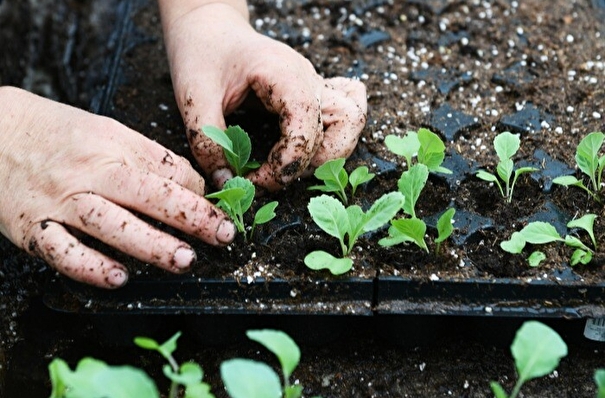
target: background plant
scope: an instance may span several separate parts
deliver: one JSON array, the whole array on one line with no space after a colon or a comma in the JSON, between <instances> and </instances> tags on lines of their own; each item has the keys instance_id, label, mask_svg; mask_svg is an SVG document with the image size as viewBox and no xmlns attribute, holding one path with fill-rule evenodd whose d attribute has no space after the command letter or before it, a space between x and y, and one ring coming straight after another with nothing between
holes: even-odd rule
<instances>
[{"instance_id":1,"label":"background plant","mask_svg":"<svg viewBox=\"0 0 605 398\"><path fill-rule=\"evenodd\" d=\"M212 199L219 199L216 205L227 213L234 222L238 231L244 234L245 239L248 240L245 227L244 216L251 206L255 195L255 188L252 182L242 177L234 177L225 183L222 190L205 196ZM256 226L267 222L275 217L275 209L278 205L278 201L272 201L259 208L254 216L250 231L250 238L252 238Z\"/></svg>"},{"instance_id":2,"label":"background plant","mask_svg":"<svg viewBox=\"0 0 605 398\"><path fill-rule=\"evenodd\" d=\"M518 178L521 174L534 172L539 169L531 167L522 167L515 169L512 157L516 154L520 147L520 137L509 132L504 132L499 134L495 137L493 142L496 153L499 159L496 170L497 176L484 170L479 170L476 174L477 177L486 181L495 183L499 189L502 196L510 203L511 202L515 184ZM500 181L504 182L504 188Z\"/></svg>"},{"instance_id":3,"label":"background plant","mask_svg":"<svg viewBox=\"0 0 605 398\"><path fill-rule=\"evenodd\" d=\"M335 193L344 204L348 204L348 200L346 192L347 185L351 186L351 197L354 197L358 186L371 180L375 177L375 173L369 173L368 166L360 166L353 170L350 176L344 168L345 158L337 158L326 162L317 168L314 173L316 178L324 183L321 185L315 185L308 188L310 190L317 190L328 193Z\"/></svg>"},{"instance_id":4,"label":"background plant","mask_svg":"<svg viewBox=\"0 0 605 398\"><path fill-rule=\"evenodd\" d=\"M207 125L202 128L203 133L223 148L223 152L228 162L237 176L243 176L253 169L260 167L260 163L253 161L249 161L251 153L251 141L248 134L239 126L230 126L223 130L214 126Z\"/></svg>"},{"instance_id":5,"label":"background plant","mask_svg":"<svg viewBox=\"0 0 605 398\"><path fill-rule=\"evenodd\" d=\"M422 128L417 131L408 131L404 137L400 137L395 135L389 135L385 137L385 146L394 153L405 158L407 169L409 169L415 164L422 164L426 166L430 172L436 172L440 173L451 174L452 171L442 166L445 156L445 145L439 136L426 128Z\"/></svg>"},{"instance_id":6,"label":"background plant","mask_svg":"<svg viewBox=\"0 0 605 398\"><path fill-rule=\"evenodd\" d=\"M575 158L578 168L589 178L590 182L588 187L580 180L573 176L561 176L553 179L553 183L565 186L575 186L584 190L588 193L596 200L600 202L602 199L601 195L603 171L605 167L605 155L599 156L599 153L605 139L605 135L601 132L594 132L589 134L580 141L576 150Z\"/></svg>"},{"instance_id":7,"label":"background plant","mask_svg":"<svg viewBox=\"0 0 605 398\"><path fill-rule=\"evenodd\" d=\"M399 192L392 192L383 195L365 212L358 205L352 205L346 208L339 200L327 195L322 195L312 198L308 206L309 211L315 223L325 232L339 240L341 248L342 258L337 258L326 252L321 250L311 252L304 259L305 264L310 268L316 270L327 268L334 275L342 274L352 269L353 261L348 256L351 252L357 240L362 234L379 229L395 216L402 206L404 201L403 195Z\"/></svg>"},{"instance_id":8,"label":"background plant","mask_svg":"<svg viewBox=\"0 0 605 398\"><path fill-rule=\"evenodd\" d=\"M490 383L491 388L496 398L516 398L523 384L528 381L535 378L544 376L555 370L559 364L561 358L565 357L568 352L567 345L555 331L549 327L537 321L526 321L517 332L514 340L510 348L514 359L518 378L516 383L510 395L508 395L500 384L494 381Z\"/></svg>"}]
</instances>

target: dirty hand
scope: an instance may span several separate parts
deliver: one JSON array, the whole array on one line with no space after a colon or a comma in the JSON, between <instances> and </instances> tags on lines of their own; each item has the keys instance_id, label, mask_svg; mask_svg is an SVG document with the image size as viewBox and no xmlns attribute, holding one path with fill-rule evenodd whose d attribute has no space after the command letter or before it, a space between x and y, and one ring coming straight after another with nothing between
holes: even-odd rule
<instances>
[{"instance_id":1,"label":"dirty hand","mask_svg":"<svg viewBox=\"0 0 605 398\"><path fill-rule=\"evenodd\" d=\"M204 181L186 160L115 121L39 97L16 88L0 87L0 186L3 190L0 200L0 232L17 245L34 255L39 256L60 272L74 279L107 288L121 287L128 279L127 270L122 264L86 246L71 234L76 230L89 235L131 256L173 272L183 272L191 266L196 257L190 246L174 237L152 227L127 209L142 213L215 245L229 243L235 235L234 227L224 214L204 199Z\"/></svg>"},{"instance_id":2,"label":"dirty hand","mask_svg":"<svg viewBox=\"0 0 605 398\"><path fill-rule=\"evenodd\" d=\"M307 174L326 161L337 157L347 157L353 152L366 120L367 105L365 87L361 82L341 77L325 79L318 75L309 61L288 46L258 33L250 26L245 1L231 0L216 1L194 0L179 2L160 0L162 22L176 99L185 123L190 144L196 158L204 170L219 187L232 176L221 149L200 132L203 125L212 125L225 128L224 116L237 108L252 89L268 110L280 115L281 138L273 147L266 162L248 176L256 185L271 191L277 190L303 174Z\"/></svg>"}]
</instances>

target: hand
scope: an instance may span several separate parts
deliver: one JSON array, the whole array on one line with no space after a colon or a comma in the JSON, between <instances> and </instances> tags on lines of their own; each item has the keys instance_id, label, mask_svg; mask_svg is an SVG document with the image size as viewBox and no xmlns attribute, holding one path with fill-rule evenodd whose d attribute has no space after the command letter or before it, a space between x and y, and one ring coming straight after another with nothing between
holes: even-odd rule
<instances>
[{"instance_id":1,"label":"hand","mask_svg":"<svg viewBox=\"0 0 605 398\"><path fill-rule=\"evenodd\" d=\"M186 160L132 130L112 120L42 98L16 88L0 87L0 180L3 192L0 196L0 232L29 253L42 258L60 272L76 280L107 288L120 287L127 281L128 273L122 264L84 245L69 232L74 229L89 235L131 256L173 272L185 272L195 261L196 255L189 245L147 224L126 209L134 210L200 238L209 244L218 245L229 243L235 235L234 227L225 214L204 199L204 181Z\"/></svg>"},{"instance_id":2,"label":"hand","mask_svg":"<svg viewBox=\"0 0 605 398\"><path fill-rule=\"evenodd\" d=\"M248 176L256 185L272 191L278 190L304 173L308 173L328 160L339 157L347 157L353 152L365 123L367 108L365 86L358 81L344 78L324 79L316 73L311 63L289 46L257 33L248 22L246 12L240 7L214 2L186 10L173 1L160 1L165 38L176 99L186 125L189 142L197 161L218 186L232 176L221 149L201 133L201 127L208 124L225 128L224 116L237 108L251 89L270 111L279 114L282 135L271 151L266 162Z\"/></svg>"}]
</instances>

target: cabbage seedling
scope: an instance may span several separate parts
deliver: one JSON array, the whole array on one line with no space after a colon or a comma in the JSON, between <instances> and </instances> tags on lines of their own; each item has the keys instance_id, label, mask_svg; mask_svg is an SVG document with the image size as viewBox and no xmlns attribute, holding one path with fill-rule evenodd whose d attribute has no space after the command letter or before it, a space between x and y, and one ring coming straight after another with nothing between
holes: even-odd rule
<instances>
[{"instance_id":1,"label":"cabbage seedling","mask_svg":"<svg viewBox=\"0 0 605 398\"><path fill-rule=\"evenodd\" d=\"M503 132L496 136L493 141L495 150L500 161L497 165L497 176L481 169L476 174L477 177L486 181L495 183L498 187L502 196L509 204L512 200L514 186L520 174L529 173L539 170L537 168L529 167L522 167L515 169L512 157L516 154L520 147L520 137L509 132ZM504 182L505 186L503 187L500 180Z\"/></svg>"},{"instance_id":2,"label":"cabbage seedling","mask_svg":"<svg viewBox=\"0 0 605 398\"><path fill-rule=\"evenodd\" d=\"M283 376L283 387L277 374L271 367L264 363L248 359L235 358L222 363L220 367L221 377L228 393L231 398L262 398L271 397L298 398L302 396L303 387L299 384L291 385L289 378L299 363L301 354L299 348L292 338L285 333L277 330L263 329L265 330L251 330L246 333L248 338L259 343L276 355L280 363Z\"/></svg>"},{"instance_id":3,"label":"cabbage seedling","mask_svg":"<svg viewBox=\"0 0 605 398\"><path fill-rule=\"evenodd\" d=\"M511 235L510 239L500 243L501 248L505 251L515 254L521 253L527 243L536 244L543 244L555 242L562 242L568 246L575 248L570 260L570 265L587 264L592 260L594 252L578 238L571 235L566 235L563 239L559 234L551 223L536 221L527 224L521 231L515 232ZM597 243L594 235L593 226L596 215L592 214L587 214L579 219L568 221L567 228L580 228L586 231L591 238L595 251L597 248ZM545 257L542 252L537 251L530 254L529 261L531 266L537 266Z\"/></svg>"},{"instance_id":4,"label":"cabbage seedling","mask_svg":"<svg viewBox=\"0 0 605 398\"><path fill-rule=\"evenodd\" d=\"M593 377L597 387L597 398L605 398L605 371L604 367L596 370Z\"/></svg>"},{"instance_id":5,"label":"cabbage seedling","mask_svg":"<svg viewBox=\"0 0 605 398\"><path fill-rule=\"evenodd\" d=\"M375 175L374 173L369 173L368 167L364 166L358 167L349 174L344 168L345 158L338 158L326 162L317 168L314 173L315 177L323 182L323 185L317 185L307 188L310 190L317 190L329 193L335 193L345 206L348 202L346 191L348 183L351 187L351 197L354 197L358 186L373 179Z\"/></svg>"},{"instance_id":6,"label":"cabbage seedling","mask_svg":"<svg viewBox=\"0 0 605 398\"><path fill-rule=\"evenodd\" d=\"M225 156L228 162L237 176L243 176L250 171L260 167L260 163L253 161L249 161L251 153L251 141L248 134L239 126L230 126L224 131L214 126L207 125L202 128L203 133L216 143L222 147Z\"/></svg>"},{"instance_id":7,"label":"cabbage seedling","mask_svg":"<svg viewBox=\"0 0 605 398\"><path fill-rule=\"evenodd\" d=\"M341 246L342 258L337 258L324 251L314 251L308 254L304 260L307 267L316 270L328 268L333 275L339 275L347 272L352 268L353 262L348 256L351 252L358 238L364 233L379 229L395 216L404 203L404 196L399 192L393 192L382 195L365 213L358 205L352 205L346 208L341 202L331 196L325 195L311 198L308 208L313 219L320 228L331 236L338 238Z\"/></svg>"},{"instance_id":8,"label":"cabbage seedling","mask_svg":"<svg viewBox=\"0 0 605 398\"><path fill-rule=\"evenodd\" d=\"M575 160L581 171L589 177L590 183L588 187L580 180L573 176L561 176L553 179L553 183L565 186L575 186L584 190L588 193L596 200L600 202L602 198L600 196L603 172L605 168L605 155L599 156L599 152L605 139L605 134L601 132L594 132L589 134L580 141L576 150Z\"/></svg>"},{"instance_id":9,"label":"cabbage seedling","mask_svg":"<svg viewBox=\"0 0 605 398\"><path fill-rule=\"evenodd\" d=\"M551 328L537 321L526 321L517 332L514 340L510 348L515 362L518 379L510 395L508 395L500 384L494 381L489 384L496 398L516 398L518 395L523 384L529 380L547 375L556 369L559 364L561 358L565 357L568 352L567 346L560 336Z\"/></svg>"},{"instance_id":10,"label":"cabbage seedling","mask_svg":"<svg viewBox=\"0 0 605 398\"><path fill-rule=\"evenodd\" d=\"M445 145L438 135L425 128L420 128L418 132L408 131L405 137L401 137L394 135L389 135L385 137L385 144L387 148L397 155L404 157L406 160L406 164L409 170L412 166L414 157L416 160L416 164L422 164L426 166L429 171L447 174L452 174L451 170L441 166L445 157Z\"/></svg>"},{"instance_id":11,"label":"cabbage seedling","mask_svg":"<svg viewBox=\"0 0 605 398\"><path fill-rule=\"evenodd\" d=\"M219 199L217 206L225 211L234 222L239 232L243 233L246 240L248 239L246 232L244 221L244 215L251 207L255 194L255 189L252 182L242 177L234 177L225 183L222 190L205 196L211 199ZM277 200L266 204L257 211L254 217L250 233L250 238L252 237L255 227L260 224L266 223L275 217L274 211L278 204Z\"/></svg>"}]
</instances>

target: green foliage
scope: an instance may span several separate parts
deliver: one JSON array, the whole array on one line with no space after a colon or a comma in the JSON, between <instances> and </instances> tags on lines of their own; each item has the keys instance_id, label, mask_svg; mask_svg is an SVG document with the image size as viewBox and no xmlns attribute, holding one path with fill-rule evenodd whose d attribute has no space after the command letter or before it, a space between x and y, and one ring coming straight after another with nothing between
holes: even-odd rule
<instances>
[{"instance_id":1,"label":"green foliage","mask_svg":"<svg viewBox=\"0 0 605 398\"><path fill-rule=\"evenodd\" d=\"M448 238L450 237L454 230L453 225L453 218L455 214L455 208L450 208L443 213L439 218L437 222L437 227L438 235L435 240L436 246L436 253L440 253L440 244Z\"/></svg>"},{"instance_id":2,"label":"green foliage","mask_svg":"<svg viewBox=\"0 0 605 398\"><path fill-rule=\"evenodd\" d=\"M510 396L507 396L505 390L496 382L491 381L490 385L494 394L498 398L516 398L523 384L529 380L547 375L556 369L561 359L566 356L568 351L565 343L557 333L549 327L537 321L526 321L517 332L516 336L510 348L514 359L518 376L518 379Z\"/></svg>"},{"instance_id":3,"label":"green foliage","mask_svg":"<svg viewBox=\"0 0 605 398\"><path fill-rule=\"evenodd\" d=\"M223 152L228 162L237 176L243 176L253 169L260 167L260 163L249 161L251 153L251 141L248 134L239 126L230 126L224 131L214 126L207 125L202 128L203 133L223 148Z\"/></svg>"},{"instance_id":4,"label":"green foliage","mask_svg":"<svg viewBox=\"0 0 605 398\"><path fill-rule=\"evenodd\" d=\"M234 359L226 361L221 364L221 377L231 398L264 398L271 397L300 398L303 390L301 385L291 385L289 379L300 360L300 350L294 341L285 333L280 331L266 329L264 330L253 330L246 332L249 338L259 343L277 356L281 366L284 380L283 389L278 376L272 368L263 363L247 359Z\"/></svg>"},{"instance_id":5,"label":"green foliage","mask_svg":"<svg viewBox=\"0 0 605 398\"><path fill-rule=\"evenodd\" d=\"M105 397L120 398L142 397L151 398L159 397L159 393L152 379L144 371L128 366L109 366L105 362L91 358L84 358L80 360L73 372L66 362L59 358L55 358L49 365L49 371L52 387L51 398L101 398Z\"/></svg>"},{"instance_id":6,"label":"green foliage","mask_svg":"<svg viewBox=\"0 0 605 398\"><path fill-rule=\"evenodd\" d=\"M358 238L364 233L379 229L395 216L404 203L404 196L399 192L392 192L381 196L366 213L358 205L352 205L346 208L336 199L327 195L311 198L308 208L311 215L316 224L325 232L339 240L343 259L337 259L331 255L322 251L316 251L309 254L305 257L305 264L310 268L316 270L327 268L335 275L345 273L351 269L353 261L345 256L350 254Z\"/></svg>"},{"instance_id":7,"label":"green foliage","mask_svg":"<svg viewBox=\"0 0 605 398\"><path fill-rule=\"evenodd\" d=\"M584 264L588 264L592 259L594 252L578 238L571 235L566 235L563 239L559 234L553 225L549 223L540 221L535 221L527 224L521 231L515 232L511 235L510 239L500 243L500 247L505 251L515 254L521 253L527 243L534 244L545 244L555 242L562 242L568 246L575 249L570 259L570 264L573 266L579 263ZM594 222L596 215L590 213L580 218L568 222L567 227L572 228L580 228L586 231L591 238L594 248L597 249L593 228ZM543 253L539 252L535 252L530 255L529 260L531 266L537 266L545 257Z\"/></svg>"},{"instance_id":8,"label":"green foliage","mask_svg":"<svg viewBox=\"0 0 605 398\"><path fill-rule=\"evenodd\" d=\"M418 132L408 131L404 137L400 137L395 135L389 135L385 137L385 144L387 148L397 155L404 157L406 161L407 168L410 169L414 164L413 159L416 158L416 164L423 164L432 172L451 174L451 170L441 166L445 157L445 145L438 135L425 128L420 128Z\"/></svg>"},{"instance_id":9,"label":"green foliage","mask_svg":"<svg viewBox=\"0 0 605 398\"><path fill-rule=\"evenodd\" d=\"M317 190L328 193L334 193L338 196L342 203L347 204L348 200L346 193L347 184L351 186L351 197L354 197L358 186L369 181L374 178L375 174L370 172L366 166L361 166L352 171L350 176L344 168L345 158L338 158L336 159L327 161L316 169L314 174L317 179L323 182L323 185L315 185L308 188L310 190Z\"/></svg>"},{"instance_id":10,"label":"green foliage","mask_svg":"<svg viewBox=\"0 0 605 398\"><path fill-rule=\"evenodd\" d=\"M497 166L497 176L484 170L479 170L476 174L477 177L486 181L495 183L499 189L502 196L510 203L511 202L515 184L518 178L521 174L534 172L539 169L531 167L523 167L515 169L512 157L516 154L520 147L520 140L518 136L508 132L503 132L496 136L493 142L499 162ZM503 188L500 180L505 184Z\"/></svg>"},{"instance_id":11,"label":"green foliage","mask_svg":"<svg viewBox=\"0 0 605 398\"><path fill-rule=\"evenodd\" d=\"M416 218L415 207L418 199L428 179L429 173L429 169L423 164L415 164L407 170L403 172L398 182L398 190L404 195L405 199L403 207L404 212L414 218Z\"/></svg>"},{"instance_id":12,"label":"green foliage","mask_svg":"<svg viewBox=\"0 0 605 398\"><path fill-rule=\"evenodd\" d=\"M212 199L219 199L216 205L225 211L234 222L238 231L244 234L245 239L248 239L245 227L244 216L251 206L255 195L255 188L252 182L242 177L234 177L225 183L222 190L205 196ZM266 223L275 217L274 211L278 204L277 200L266 204L257 211L254 217L250 235L250 239L252 237L255 227L260 224Z\"/></svg>"},{"instance_id":13,"label":"green foliage","mask_svg":"<svg viewBox=\"0 0 605 398\"><path fill-rule=\"evenodd\" d=\"M594 374L594 380L596 384L597 388L597 393L596 397L599 398L605 398L605 369L597 369Z\"/></svg>"},{"instance_id":14,"label":"green foliage","mask_svg":"<svg viewBox=\"0 0 605 398\"><path fill-rule=\"evenodd\" d=\"M553 183L565 186L575 186L584 190L592 196L596 201L602 201L602 183L603 171L605 167L605 155L599 156L599 152L605 140L605 134L601 132L594 132L589 134L581 140L576 150L575 159L578 167L590 180L590 186L586 186L583 181L573 176L561 176L554 179Z\"/></svg>"}]
</instances>

